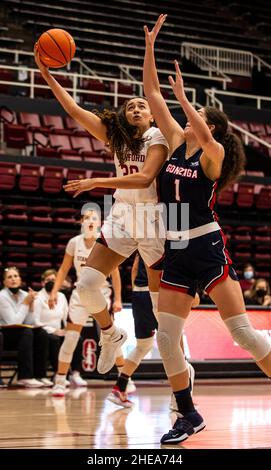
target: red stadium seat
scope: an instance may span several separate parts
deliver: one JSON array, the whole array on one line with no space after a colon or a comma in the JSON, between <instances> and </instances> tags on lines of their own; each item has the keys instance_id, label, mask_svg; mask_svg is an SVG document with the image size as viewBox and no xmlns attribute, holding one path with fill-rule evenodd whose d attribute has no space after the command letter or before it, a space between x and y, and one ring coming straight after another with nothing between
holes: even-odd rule
<instances>
[{"instance_id":1,"label":"red stadium seat","mask_svg":"<svg viewBox=\"0 0 271 470\"><path fill-rule=\"evenodd\" d=\"M233 239L237 241L251 241L251 231L252 231L251 227L247 226L238 226L240 227L236 227L232 236Z\"/></svg>"},{"instance_id":2,"label":"red stadium seat","mask_svg":"<svg viewBox=\"0 0 271 470\"><path fill-rule=\"evenodd\" d=\"M10 231L9 234L8 238L6 239L5 244L9 246L20 246L24 247L28 246L28 232L20 231Z\"/></svg>"},{"instance_id":3,"label":"red stadium seat","mask_svg":"<svg viewBox=\"0 0 271 470\"><path fill-rule=\"evenodd\" d=\"M42 232L38 233L34 233L32 236L31 246L34 248L39 248L47 250L48 249L52 249L52 241L53 237L52 233L44 232L45 233Z\"/></svg>"},{"instance_id":4,"label":"red stadium seat","mask_svg":"<svg viewBox=\"0 0 271 470\"><path fill-rule=\"evenodd\" d=\"M239 208L250 208L253 206L254 202L254 184L248 183L239 183L238 188L237 198L236 201Z\"/></svg>"},{"instance_id":5,"label":"red stadium seat","mask_svg":"<svg viewBox=\"0 0 271 470\"><path fill-rule=\"evenodd\" d=\"M265 186L267 187L262 187L259 193L256 197L256 208L259 209L270 210L271 208L271 186Z\"/></svg>"},{"instance_id":6,"label":"red stadium seat","mask_svg":"<svg viewBox=\"0 0 271 470\"><path fill-rule=\"evenodd\" d=\"M40 181L40 170L38 165L32 165L24 164L20 166L20 171L19 186L20 190L25 191L35 192L39 189Z\"/></svg>"},{"instance_id":7,"label":"red stadium seat","mask_svg":"<svg viewBox=\"0 0 271 470\"><path fill-rule=\"evenodd\" d=\"M78 215L78 209L68 208L64 207L66 208L57 208L52 211L53 220L58 223L67 224L74 224L76 220L76 216Z\"/></svg>"},{"instance_id":8,"label":"red stadium seat","mask_svg":"<svg viewBox=\"0 0 271 470\"><path fill-rule=\"evenodd\" d=\"M14 189L16 182L16 174L17 172L15 163L12 163L0 162L0 190L10 190Z\"/></svg>"},{"instance_id":9,"label":"red stadium seat","mask_svg":"<svg viewBox=\"0 0 271 470\"><path fill-rule=\"evenodd\" d=\"M29 219L28 218L27 212L28 208L27 206L22 204L21 205L17 205L13 204L15 205L6 205L3 211L3 216L5 220L12 221L25 222Z\"/></svg>"},{"instance_id":10,"label":"red stadium seat","mask_svg":"<svg viewBox=\"0 0 271 470\"><path fill-rule=\"evenodd\" d=\"M68 168L66 177L67 181L70 180L85 179L87 176L86 170L76 169L69 169Z\"/></svg>"},{"instance_id":11,"label":"red stadium seat","mask_svg":"<svg viewBox=\"0 0 271 470\"><path fill-rule=\"evenodd\" d=\"M89 136L89 132L88 132L78 123L72 118L70 116L66 116L65 120L66 122L66 128L71 131L74 135L87 137Z\"/></svg>"},{"instance_id":12,"label":"red stadium seat","mask_svg":"<svg viewBox=\"0 0 271 470\"><path fill-rule=\"evenodd\" d=\"M29 209L29 220L36 223L50 223L52 222L51 211L52 210L50 206L46 206L44 205L42 206L34 206Z\"/></svg>"},{"instance_id":13,"label":"red stadium seat","mask_svg":"<svg viewBox=\"0 0 271 470\"><path fill-rule=\"evenodd\" d=\"M44 170L43 180L42 187L43 191L47 193L54 194L61 192L63 184L63 169L60 167L46 167Z\"/></svg>"},{"instance_id":14,"label":"red stadium seat","mask_svg":"<svg viewBox=\"0 0 271 470\"><path fill-rule=\"evenodd\" d=\"M218 198L218 204L221 206L229 206L233 205L234 201L234 190L233 185L226 187L219 195Z\"/></svg>"},{"instance_id":15,"label":"red stadium seat","mask_svg":"<svg viewBox=\"0 0 271 470\"><path fill-rule=\"evenodd\" d=\"M55 133L59 134L68 135L72 134L72 130L68 129L67 130L64 126L63 120L61 116L53 115L47 115L47 114L42 116L42 120L45 127L49 128L50 132L51 133Z\"/></svg>"}]
</instances>

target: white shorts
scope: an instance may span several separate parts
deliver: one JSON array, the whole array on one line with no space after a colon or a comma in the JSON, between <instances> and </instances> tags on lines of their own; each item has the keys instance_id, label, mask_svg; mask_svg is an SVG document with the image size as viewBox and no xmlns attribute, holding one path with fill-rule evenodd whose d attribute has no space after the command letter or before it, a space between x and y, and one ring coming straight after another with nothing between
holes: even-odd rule
<instances>
[{"instance_id":1,"label":"white shorts","mask_svg":"<svg viewBox=\"0 0 271 470\"><path fill-rule=\"evenodd\" d=\"M154 267L162 260L164 255L165 231L162 214L162 208L159 204L145 203L139 203L132 205L124 203L115 202L111 209L109 216L105 220L101 230L101 237L105 245L113 251L128 259L137 249L148 267Z\"/></svg>"},{"instance_id":2,"label":"white shorts","mask_svg":"<svg viewBox=\"0 0 271 470\"><path fill-rule=\"evenodd\" d=\"M72 293L69 303L69 309L68 316L72 322L72 323L77 324L84 326L88 319L91 314L86 308L81 305L79 295L77 289L75 288ZM109 286L101 289L102 293L104 296L107 303L108 311L111 307L111 295L112 291Z\"/></svg>"}]
</instances>

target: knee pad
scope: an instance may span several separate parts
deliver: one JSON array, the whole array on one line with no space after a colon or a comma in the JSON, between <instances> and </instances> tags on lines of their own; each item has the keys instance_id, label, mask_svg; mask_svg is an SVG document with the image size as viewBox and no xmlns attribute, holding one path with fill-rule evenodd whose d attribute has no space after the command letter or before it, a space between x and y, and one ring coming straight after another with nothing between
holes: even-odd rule
<instances>
[{"instance_id":1,"label":"knee pad","mask_svg":"<svg viewBox=\"0 0 271 470\"><path fill-rule=\"evenodd\" d=\"M88 313L94 315L102 311L107 307L107 303L104 296L101 291L101 289L104 284L106 280L106 276L99 271L93 268L87 266L83 266L77 287L77 289L81 304L85 307Z\"/></svg>"},{"instance_id":2,"label":"knee pad","mask_svg":"<svg viewBox=\"0 0 271 470\"><path fill-rule=\"evenodd\" d=\"M187 368L186 362L180 344L180 340L185 320L184 318L164 312L159 312L158 318L158 322L157 343L167 376L170 377L178 374L184 372Z\"/></svg>"},{"instance_id":3,"label":"knee pad","mask_svg":"<svg viewBox=\"0 0 271 470\"><path fill-rule=\"evenodd\" d=\"M231 334L233 338L238 344L242 348L248 351L254 357L256 361L260 361L266 357L269 353L271 349L271 345L270 341L259 332L252 327L249 321L247 314L241 314L239 315L233 316L225 320L225 323Z\"/></svg>"},{"instance_id":4,"label":"knee pad","mask_svg":"<svg viewBox=\"0 0 271 470\"><path fill-rule=\"evenodd\" d=\"M137 339L137 343L136 346L131 352L128 356L127 359L137 365L139 365L141 361L148 353L152 349L154 341L154 336L142 339Z\"/></svg>"},{"instance_id":5,"label":"knee pad","mask_svg":"<svg viewBox=\"0 0 271 470\"><path fill-rule=\"evenodd\" d=\"M65 336L64 341L60 349L59 353L59 357L58 357L60 362L68 363L70 364L72 360L73 354L74 351L78 342L80 335L81 334L77 331L73 330L67 330Z\"/></svg>"}]
</instances>

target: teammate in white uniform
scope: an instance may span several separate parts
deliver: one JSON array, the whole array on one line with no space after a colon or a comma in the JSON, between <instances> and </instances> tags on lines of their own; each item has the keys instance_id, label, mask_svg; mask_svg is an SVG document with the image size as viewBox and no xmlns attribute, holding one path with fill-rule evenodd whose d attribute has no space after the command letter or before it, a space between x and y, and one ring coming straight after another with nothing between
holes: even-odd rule
<instances>
[{"instance_id":1,"label":"teammate in white uniform","mask_svg":"<svg viewBox=\"0 0 271 470\"><path fill-rule=\"evenodd\" d=\"M100 225L100 219L99 215L94 208L91 208L91 204L86 204L82 211L82 233L70 239L67 245L64 258L59 270L52 290L48 301L50 308L54 308L57 301L58 292L71 267L74 265L78 279L82 268L85 264L88 257L95 243ZM71 338L75 338L77 344L81 330L86 323L89 314L85 308L81 305L77 289L75 288L72 293L69 303L69 308L67 328L65 339L60 349L59 356L58 373L55 379L55 385L52 390L53 396L63 396L65 393L65 388L66 384L65 380L69 367L72 358L72 354L67 353L67 343L69 348L69 343ZM121 283L118 267L112 274L112 284L114 295L113 312L120 311L122 307L121 302ZM106 279L101 289L107 301L108 308L111 309L111 287ZM84 386L88 384L78 374L74 378L73 383L78 386ZM123 364L124 360L120 350L117 357L116 365Z\"/></svg>"}]
</instances>

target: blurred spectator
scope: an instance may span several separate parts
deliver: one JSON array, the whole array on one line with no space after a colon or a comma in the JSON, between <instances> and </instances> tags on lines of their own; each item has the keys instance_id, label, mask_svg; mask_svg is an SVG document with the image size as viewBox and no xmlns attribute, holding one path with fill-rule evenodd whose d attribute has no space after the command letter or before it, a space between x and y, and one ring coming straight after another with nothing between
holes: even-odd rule
<instances>
[{"instance_id":1,"label":"blurred spectator","mask_svg":"<svg viewBox=\"0 0 271 470\"><path fill-rule=\"evenodd\" d=\"M35 299L34 304L34 309L36 321L43 325L49 336L49 359L55 374L57 372L58 364L58 358L59 350L65 335L65 329L68 313L68 303L65 295L61 292L57 292L56 302L54 308L50 309L48 302L51 293L55 283L57 272L53 269L48 269L43 273L41 278L43 287ZM81 378L79 373L82 359L82 341L80 339L74 352L72 363L71 362L72 371L69 378L74 385L87 385L87 383ZM47 379L47 385L53 385L53 383Z\"/></svg>"},{"instance_id":2,"label":"blurred spectator","mask_svg":"<svg viewBox=\"0 0 271 470\"><path fill-rule=\"evenodd\" d=\"M22 282L19 270L15 267L9 267L4 270L3 281L4 287L0 293L0 322L4 339L4 350L18 350L18 380L17 384L27 387L43 387L43 380L46 376L46 365L48 349L48 334L41 328L37 327L33 327L35 320L35 314L32 309L34 299L37 293L30 289L28 293L21 289Z\"/></svg>"},{"instance_id":3,"label":"blurred spectator","mask_svg":"<svg viewBox=\"0 0 271 470\"><path fill-rule=\"evenodd\" d=\"M271 306L270 286L269 285L267 280L263 278L258 278L260 279L256 280L254 285L251 289L248 296L246 297L245 302L248 305L259 305L264 307L269 306Z\"/></svg>"},{"instance_id":4,"label":"blurred spectator","mask_svg":"<svg viewBox=\"0 0 271 470\"><path fill-rule=\"evenodd\" d=\"M246 298L249 293L255 282L254 273L255 273L254 268L250 263L246 263L244 266L243 271L243 277L240 281L241 288L244 296Z\"/></svg>"}]
</instances>

